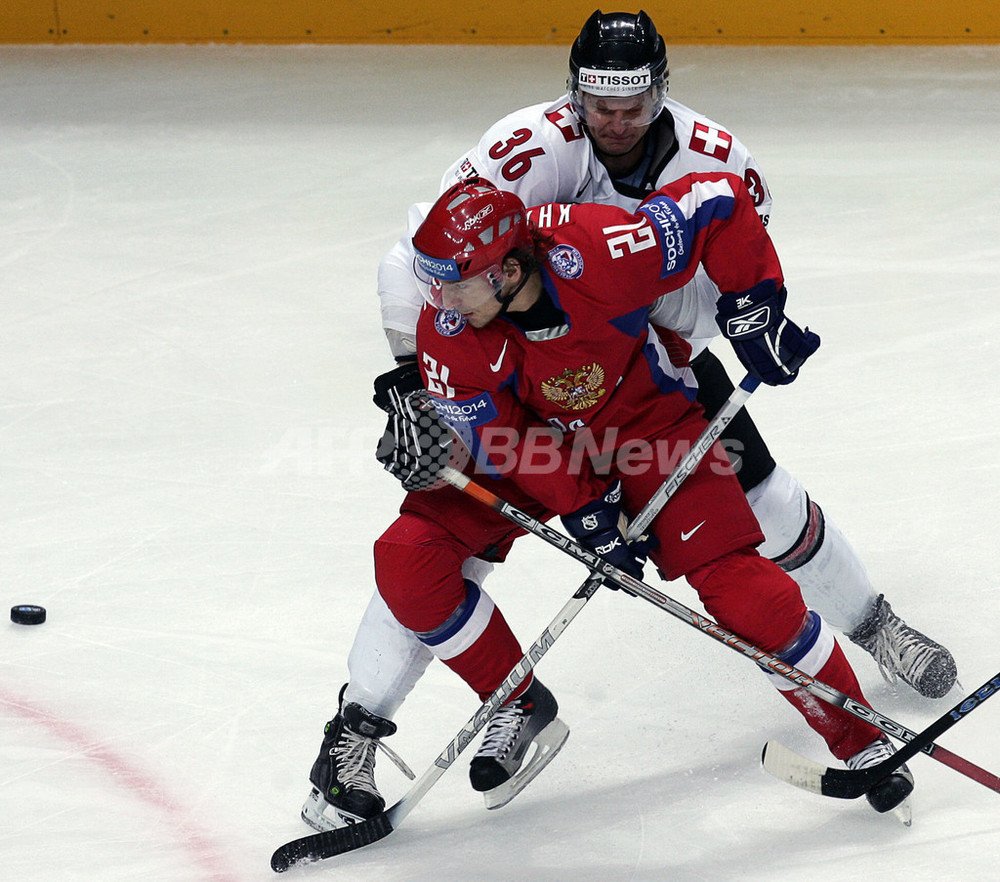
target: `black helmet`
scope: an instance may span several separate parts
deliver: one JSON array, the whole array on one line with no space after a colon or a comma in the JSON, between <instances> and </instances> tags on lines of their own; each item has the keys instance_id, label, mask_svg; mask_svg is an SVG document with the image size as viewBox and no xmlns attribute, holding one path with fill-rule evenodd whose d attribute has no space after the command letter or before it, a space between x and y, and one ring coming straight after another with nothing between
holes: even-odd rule
<instances>
[{"instance_id":1,"label":"black helmet","mask_svg":"<svg viewBox=\"0 0 1000 882\"><path fill-rule=\"evenodd\" d=\"M649 92L648 117L643 122L652 122L662 109L668 86L667 56L664 43L647 13L641 10L638 14L619 12L605 14L597 9L586 22L571 49L568 88L574 108L585 122L586 117L580 93L616 98L627 98Z\"/></svg>"}]
</instances>

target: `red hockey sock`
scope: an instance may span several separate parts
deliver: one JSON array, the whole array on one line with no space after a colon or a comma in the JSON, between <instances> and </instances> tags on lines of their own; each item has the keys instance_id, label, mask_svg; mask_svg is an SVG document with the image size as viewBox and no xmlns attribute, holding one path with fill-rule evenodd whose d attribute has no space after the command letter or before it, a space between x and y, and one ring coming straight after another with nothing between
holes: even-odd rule
<instances>
[{"instance_id":1,"label":"red hockey sock","mask_svg":"<svg viewBox=\"0 0 1000 882\"><path fill-rule=\"evenodd\" d=\"M782 695L802 714L809 726L825 740L832 754L842 761L858 752L880 736L880 731L843 710L825 702L800 687L790 690L780 690ZM820 681L867 705L867 701L839 644L835 644L827 662L815 676Z\"/></svg>"},{"instance_id":2,"label":"red hockey sock","mask_svg":"<svg viewBox=\"0 0 1000 882\"><path fill-rule=\"evenodd\" d=\"M456 656L441 660L472 687L483 701L496 689L520 660L523 654L519 644L499 609L495 609L487 627L472 646ZM531 682L530 674L510 697L515 698L523 692Z\"/></svg>"}]
</instances>

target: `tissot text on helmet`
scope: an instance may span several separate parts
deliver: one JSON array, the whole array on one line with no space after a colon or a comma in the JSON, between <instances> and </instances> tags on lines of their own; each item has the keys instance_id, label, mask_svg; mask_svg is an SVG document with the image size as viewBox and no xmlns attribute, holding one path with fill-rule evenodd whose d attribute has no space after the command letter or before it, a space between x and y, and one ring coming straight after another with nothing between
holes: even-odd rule
<instances>
[{"instance_id":1,"label":"tissot text on helmet","mask_svg":"<svg viewBox=\"0 0 1000 882\"><path fill-rule=\"evenodd\" d=\"M582 90L595 94L604 95L627 95L636 94L650 88L652 82L649 70L616 72L585 69L581 68L579 75L579 83Z\"/></svg>"}]
</instances>

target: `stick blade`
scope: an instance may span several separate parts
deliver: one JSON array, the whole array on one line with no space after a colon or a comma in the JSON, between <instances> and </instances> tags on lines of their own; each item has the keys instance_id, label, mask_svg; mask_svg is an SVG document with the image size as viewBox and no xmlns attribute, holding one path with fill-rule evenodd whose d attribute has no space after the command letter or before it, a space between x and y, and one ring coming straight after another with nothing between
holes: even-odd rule
<instances>
[{"instance_id":1,"label":"stick blade","mask_svg":"<svg viewBox=\"0 0 1000 882\"><path fill-rule=\"evenodd\" d=\"M831 768L802 756L779 742L770 741L765 744L762 755L762 764L765 770L779 780L816 794L841 799L855 799L863 795L881 777L891 774L892 769L883 770L883 765L874 767L870 770L853 771Z\"/></svg>"},{"instance_id":2,"label":"stick blade","mask_svg":"<svg viewBox=\"0 0 1000 882\"><path fill-rule=\"evenodd\" d=\"M816 794L822 794L822 782L826 767L802 756L776 741L768 741L764 746L761 759L763 768L776 779Z\"/></svg>"},{"instance_id":3,"label":"stick blade","mask_svg":"<svg viewBox=\"0 0 1000 882\"><path fill-rule=\"evenodd\" d=\"M271 869L277 873L283 873L296 864L312 862L325 859L369 845L386 837L394 830L386 813L381 813L373 818L359 823L310 835L287 843L279 847L273 854L271 860Z\"/></svg>"}]
</instances>

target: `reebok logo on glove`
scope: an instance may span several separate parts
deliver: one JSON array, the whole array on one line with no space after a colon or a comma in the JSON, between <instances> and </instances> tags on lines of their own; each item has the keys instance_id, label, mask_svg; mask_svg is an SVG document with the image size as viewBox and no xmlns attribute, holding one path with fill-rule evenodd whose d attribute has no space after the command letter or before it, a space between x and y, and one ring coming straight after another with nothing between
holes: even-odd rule
<instances>
[{"instance_id":1,"label":"reebok logo on glove","mask_svg":"<svg viewBox=\"0 0 1000 882\"><path fill-rule=\"evenodd\" d=\"M771 311L769 306L762 306L757 310L728 319L725 335L730 339L758 334L769 327L771 323Z\"/></svg>"},{"instance_id":2,"label":"reebok logo on glove","mask_svg":"<svg viewBox=\"0 0 1000 882\"><path fill-rule=\"evenodd\" d=\"M616 549L621 547L624 543L623 537L617 536L606 544L596 545L593 549L597 554L603 557L607 556Z\"/></svg>"}]
</instances>

